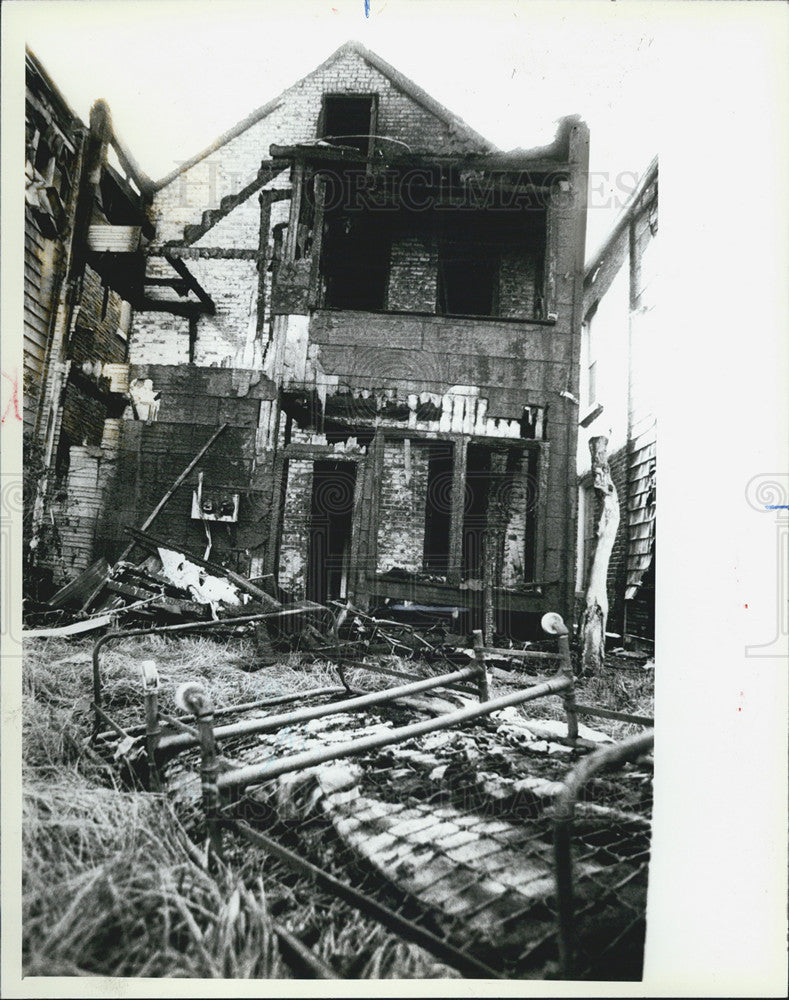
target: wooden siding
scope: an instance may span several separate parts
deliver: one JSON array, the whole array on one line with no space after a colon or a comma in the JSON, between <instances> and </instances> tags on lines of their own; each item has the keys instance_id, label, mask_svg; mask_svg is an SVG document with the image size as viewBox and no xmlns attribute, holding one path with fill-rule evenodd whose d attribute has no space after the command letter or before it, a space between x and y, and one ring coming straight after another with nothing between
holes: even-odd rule
<instances>
[{"instance_id":1,"label":"wooden siding","mask_svg":"<svg viewBox=\"0 0 789 1000\"><path fill-rule=\"evenodd\" d=\"M61 251L60 245L44 237L36 226L31 212L26 208L25 226L23 363L24 367L24 432L33 432L41 394L43 373L54 308L54 276Z\"/></svg>"}]
</instances>

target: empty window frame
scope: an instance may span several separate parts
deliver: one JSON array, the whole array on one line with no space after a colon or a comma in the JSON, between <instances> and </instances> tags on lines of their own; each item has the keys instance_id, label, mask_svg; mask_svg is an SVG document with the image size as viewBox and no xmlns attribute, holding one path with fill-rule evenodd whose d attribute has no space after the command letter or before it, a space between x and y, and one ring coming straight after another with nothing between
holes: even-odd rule
<instances>
[{"instance_id":1,"label":"empty window frame","mask_svg":"<svg viewBox=\"0 0 789 1000\"><path fill-rule=\"evenodd\" d=\"M377 95L326 94L323 98L323 105L319 130L319 136L336 145L356 147L365 157L371 153L371 137L375 131Z\"/></svg>"},{"instance_id":2,"label":"empty window frame","mask_svg":"<svg viewBox=\"0 0 789 1000\"><path fill-rule=\"evenodd\" d=\"M546 249L546 220L544 211L517 212L513 211L446 211L436 212L436 236L438 248L438 277L436 312L447 315L493 316L507 318L541 318L543 306L544 261Z\"/></svg>"},{"instance_id":3,"label":"empty window frame","mask_svg":"<svg viewBox=\"0 0 789 1000\"><path fill-rule=\"evenodd\" d=\"M479 221L469 214L458 214L446 217L439 216L439 247L437 301L437 313L449 315L469 315L490 316L498 314L497 292L499 261L497 248L482 238Z\"/></svg>"},{"instance_id":4,"label":"empty window frame","mask_svg":"<svg viewBox=\"0 0 789 1000\"><path fill-rule=\"evenodd\" d=\"M391 237L387 220L369 211L335 215L326 219L324 232L321 262L325 284L323 303L325 307L352 310L379 311L385 309L388 283Z\"/></svg>"}]
</instances>

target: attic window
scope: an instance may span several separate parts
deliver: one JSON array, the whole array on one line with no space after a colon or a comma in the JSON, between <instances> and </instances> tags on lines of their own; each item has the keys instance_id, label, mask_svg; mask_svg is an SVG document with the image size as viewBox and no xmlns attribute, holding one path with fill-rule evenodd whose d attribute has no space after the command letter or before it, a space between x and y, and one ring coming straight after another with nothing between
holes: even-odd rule
<instances>
[{"instance_id":1,"label":"attic window","mask_svg":"<svg viewBox=\"0 0 789 1000\"><path fill-rule=\"evenodd\" d=\"M52 158L52 152L49 145L43 137L39 140L36 152L34 166L36 171L43 176L47 176L48 172L48 167Z\"/></svg>"},{"instance_id":2,"label":"attic window","mask_svg":"<svg viewBox=\"0 0 789 1000\"><path fill-rule=\"evenodd\" d=\"M376 95L325 95L323 99L323 110L319 137L323 138L335 145L356 147L363 155L370 155L370 137L374 131L374 119Z\"/></svg>"}]
</instances>

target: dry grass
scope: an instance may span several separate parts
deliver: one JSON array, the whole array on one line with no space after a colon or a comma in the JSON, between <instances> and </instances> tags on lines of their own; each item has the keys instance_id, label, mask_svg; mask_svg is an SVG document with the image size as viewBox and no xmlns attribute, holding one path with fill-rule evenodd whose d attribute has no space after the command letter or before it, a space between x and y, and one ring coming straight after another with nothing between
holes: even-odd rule
<instances>
[{"instance_id":1,"label":"dry grass","mask_svg":"<svg viewBox=\"0 0 789 1000\"><path fill-rule=\"evenodd\" d=\"M654 717L654 670L632 669L621 670L607 665L601 674L582 678L577 687L576 697L579 702L594 707L601 707L628 714L650 718ZM615 720L587 717L582 721L605 732L617 741L644 732L644 726Z\"/></svg>"},{"instance_id":2,"label":"dry grass","mask_svg":"<svg viewBox=\"0 0 789 1000\"><path fill-rule=\"evenodd\" d=\"M84 975L261 978L287 975L278 952L262 884L249 889L226 869L212 875L165 802L150 793L121 793L74 781L56 786L28 784L25 789L23 909L24 919L24 962L26 975Z\"/></svg>"},{"instance_id":3,"label":"dry grass","mask_svg":"<svg viewBox=\"0 0 789 1000\"><path fill-rule=\"evenodd\" d=\"M337 674L327 663L301 664L298 655L290 654L275 666L250 673L240 669L255 661L252 644L242 640L215 641L204 638L169 639L159 635L127 639L105 646L101 652L102 700L105 709L130 725L143 719L143 705L139 662L151 659L156 662L161 682L160 705L165 714L177 712L172 694L182 681L201 681L210 693L216 708L340 683ZM82 742L90 735L92 687L92 643L50 639L27 642L23 678L24 718L24 762L34 768L74 763L80 756Z\"/></svg>"},{"instance_id":4,"label":"dry grass","mask_svg":"<svg viewBox=\"0 0 789 1000\"><path fill-rule=\"evenodd\" d=\"M27 643L23 676L24 858L23 907L23 958L25 975L81 975L254 978L288 977L293 974L281 958L271 912L338 973L356 978L429 978L455 975L425 952L398 939L379 926L253 850L240 851L230 866L208 869L204 853L190 840L164 796L120 789L114 770L90 748L93 642L48 639ZM273 667L247 674L242 668L255 659L251 642L150 637L124 640L102 651L103 702L112 715L128 726L143 719L138 661L153 658L160 673L162 711L174 713L173 692L185 680L202 680L218 707L338 684L337 674L327 663L302 664L294 653Z\"/></svg>"}]
</instances>

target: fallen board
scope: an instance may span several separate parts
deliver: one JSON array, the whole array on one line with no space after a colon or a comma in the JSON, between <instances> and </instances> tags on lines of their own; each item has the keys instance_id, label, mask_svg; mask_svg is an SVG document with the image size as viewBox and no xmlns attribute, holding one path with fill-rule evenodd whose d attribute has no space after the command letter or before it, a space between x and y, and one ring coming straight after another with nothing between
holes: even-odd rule
<instances>
[{"instance_id":1,"label":"fallen board","mask_svg":"<svg viewBox=\"0 0 789 1000\"><path fill-rule=\"evenodd\" d=\"M83 621L75 622L65 626L32 630L22 630L22 639L68 637L104 628L113 622L114 616L109 614Z\"/></svg>"}]
</instances>

